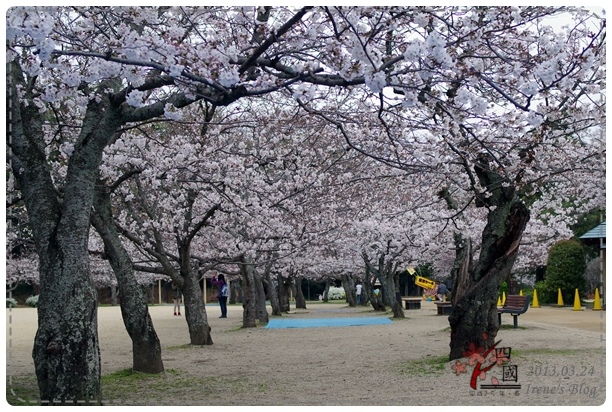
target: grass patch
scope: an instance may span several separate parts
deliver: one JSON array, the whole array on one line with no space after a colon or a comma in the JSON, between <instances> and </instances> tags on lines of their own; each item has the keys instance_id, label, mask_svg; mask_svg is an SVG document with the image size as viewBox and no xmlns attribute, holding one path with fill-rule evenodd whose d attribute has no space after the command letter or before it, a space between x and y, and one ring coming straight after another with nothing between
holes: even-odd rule
<instances>
[{"instance_id":1,"label":"grass patch","mask_svg":"<svg viewBox=\"0 0 612 412\"><path fill-rule=\"evenodd\" d=\"M194 376L184 372L173 369L168 369L164 372L159 374L149 374L138 372L134 372L130 367L105 375L101 377L101 385L103 404L108 405L136 405L146 403L168 403L174 400L174 404L179 404L184 400L190 400L197 391L199 397L212 399L227 393L267 392L269 386L264 382L253 383L241 378L226 378ZM11 377L6 386L6 400L9 405L18 406L28 406L40 405L37 381L34 375Z\"/></svg>"},{"instance_id":2,"label":"grass patch","mask_svg":"<svg viewBox=\"0 0 612 412\"><path fill-rule=\"evenodd\" d=\"M101 381L102 384L113 384L117 382L125 383L131 381L138 381L142 379L151 378L156 378L165 374L173 375L178 373L172 369L168 369L164 372L160 374L149 374L141 372L136 372L129 368L119 370L109 374L102 376Z\"/></svg>"},{"instance_id":3,"label":"grass patch","mask_svg":"<svg viewBox=\"0 0 612 412\"><path fill-rule=\"evenodd\" d=\"M37 381L35 375L29 375L27 376L13 376L7 377L6 386L6 400L8 404L15 406L40 405L39 396L39 391Z\"/></svg>"},{"instance_id":4,"label":"grass patch","mask_svg":"<svg viewBox=\"0 0 612 412\"><path fill-rule=\"evenodd\" d=\"M168 347L164 349L171 350L179 350L188 349L194 347L194 345L188 344L184 344L182 345L168 346ZM205 345L200 345L203 346Z\"/></svg>"},{"instance_id":5,"label":"grass patch","mask_svg":"<svg viewBox=\"0 0 612 412\"><path fill-rule=\"evenodd\" d=\"M253 383L241 378L206 376L195 376L185 372L169 369L160 374L149 374L134 372L130 369L124 369L102 377L102 391L104 400L110 404L141 404L145 399L147 403L165 403L173 399L178 405L184 400L193 399L193 393L197 392L199 397L206 399L212 399L227 393L266 392L268 387L262 382Z\"/></svg>"},{"instance_id":6,"label":"grass patch","mask_svg":"<svg viewBox=\"0 0 612 412\"><path fill-rule=\"evenodd\" d=\"M101 381L102 392L104 401L111 401L114 403L124 399L128 399L132 402L137 402L139 398L156 399L158 394L162 398L167 396L167 392L172 390L175 385L182 385L187 383L180 379L177 371L169 369L162 373L158 374L148 374L140 372L135 372L130 368L114 372L110 374L102 376Z\"/></svg>"},{"instance_id":7,"label":"grass patch","mask_svg":"<svg viewBox=\"0 0 612 412\"><path fill-rule=\"evenodd\" d=\"M405 362L399 365L400 371L401 374L420 375L442 374L446 368L447 363L449 362L447 354L443 356L432 356L420 359Z\"/></svg>"}]
</instances>

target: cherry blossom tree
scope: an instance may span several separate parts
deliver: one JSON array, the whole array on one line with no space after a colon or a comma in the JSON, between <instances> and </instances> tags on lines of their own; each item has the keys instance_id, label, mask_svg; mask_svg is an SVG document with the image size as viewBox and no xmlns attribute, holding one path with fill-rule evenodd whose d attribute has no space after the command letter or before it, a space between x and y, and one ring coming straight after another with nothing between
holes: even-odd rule
<instances>
[{"instance_id":1,"label":"cherry blossom tree","mask_svg":"<svg viewBox=\"0 0 612 412\"><path fill-rule=\"evenodd\" d=\"M592 183L600 180L603 148L593 144L594 129L605 124L605 27L602 20L585 10L548 7L339 7L217 8L160 7L144 8L59 7L55 8L12 8L7 15L7 47L9 66L7 85L11 97L12 167L32 222L33 236L40 261L41 297L34 357L42 400L100 399L95 295L87 260L89 216L103 150L116 139L122 127L155 118L178 119L180 109L201 101L219 108L280 91L290 94L304 111L328 121L349 148L412 175L426 175L431 181L421 192L447 203L446 222L464 238L458 238L457 283L451 320L451 358L461 357L470 344L490 347L497 331L494 296L513 265L531 216L544 215L547 204L556 206L569 197L580 200L575 209L591 207L602 199L587 195ZM475 206L486 209L486 223L479 237L478 256L467 250L470 222L466 217ZM45 150L56 140L65 154L61 197L49 172L53 156ZM59 107L69 110L71 123L48 127L48 120ZM572 23L566 28L551 28L555 17L563 15ZM238 244L242 256L253 258L251 240ZM242 200L255 216L261 205Z\"/></svg>"},{"instance_id":2,"label":"cherry blossom tree","mask_svg":"<svg viewBox=\"0 0 612 412\"><path fill-rule=\"evenodd\" d=\"M212 173L200 159L210 157L209 161L220 165L220 159L213 157L204 147L214 150L217 146L204 142L197 132L192 135L180 133L181 127L157 128L157 134L168 133L168 137L162 136L148 140L140 133L128 134L109 148L104 173L133 174L117 192L114 202L122 205L116 220L123 236L131 241L143 254L146 261L155 263L147 265L139 264L138 269L168 275L180 289L185 299L185 316L189 329L191 343L197 345L210 345L212 341L201 290L199 269L195 264L192 248L221 205L221 195L215 191L215 181L222 182L220 176ZM204 259L202 267L208 262Z\"/></svg>"},{"instance_id":3,"label":"cherry blossom tree","mask_svg":"<svg viewBox=\"0 0 612 412\"><path fill-rule=\"evenodd\" d=\"M580 198L575 207L585 210L602 202L602 191L592 185L602 181L603 147L594 143L594 135L601 133L604 126L604 89L605 27L603 21L585 11L542 8L485 8L463 9L459 18L454 8L426 9L413 15L407 26L397 25L378 31L376 21L369 18L337 20L336 31L350 38L354 46L350 58L345 48L336 52L359 63L335 68L357 78L364 76L367 88L346 89L354 98L335 101L327 105L314 94L311 100L303 99L305 109L326 119L338 127L351 147L383 162L403 170L430 175L430 192L446 200L450 211L448 219L457 225L454 308L451 318L451 359L460 357L473 345L486 348L493 344L499 326L496 320L496 296L501 284L511 271L531 215L540 215L539 224L546 223L545 208L550 207L559 215L564 214L561 202ZM471 226L461 216L471 207L485 208L486 214L480 237L474 244L459 226ZM572 20L568 27L558 30L551 28L552 17L561 11ZM345 115L357 106L359 119Z\"/></svg>"},{"instance_id":4,"label":"cherry blossom tree","mask_svg":"<svg viewBox=\"0 0 612 412\"><path fill-rule=\"evenodd\" d=\"M173 110L205 97L199 93L177 91L143 106L142 102L150 90L175 83L171 75L181 75L182 69L173 61L169 78L154 62L151 72L97 59L95 50L102 44L113 47L126 40L128 55L142 46L145 51L150 45L138 42L134 36L151 39L165 50L169 39L154 33L160 27L154 22L150 25L149 18L169 17L164 27L172 27L173 12L157 14L154 9L48 8L13 8L7 16L9 65L7 84L10 96L16 102L11 107L12 166L34 228L33 234L40 260L41 296L39 302L39 328L33 353L39 384L41 399L61 403L81 400L97 402L101 399L99 380L100 370L95 307L96 295L88 270L87 253L89 218L95 183L103 149L111 142L122 125L164 115L173 117ZM49 171L45 151L44 111L49 105L65 103L75 119L80 119L80 132L64 142L63 148L69 157L65 171L64 197L59 201ZM229 96L219 83L204 80L207 95L220 104L228 104L247 93L241 88ZM181 37L187 33L177 27L171 35ZM69 52L65 56L55 43L62 43ZM288 29L304 15L302 11L296 19L288 21ZM127 87L111 79L121 78L130 83ZM66 294L73 290L76 298L70 300ZM225 22L224 13L215 20ZM208 13L217 14L217 9L207 9ZM191 17L197 17L198 11L194 9ZM151 35L141 36L149 29Z\"/></svg>"}]
</instances>

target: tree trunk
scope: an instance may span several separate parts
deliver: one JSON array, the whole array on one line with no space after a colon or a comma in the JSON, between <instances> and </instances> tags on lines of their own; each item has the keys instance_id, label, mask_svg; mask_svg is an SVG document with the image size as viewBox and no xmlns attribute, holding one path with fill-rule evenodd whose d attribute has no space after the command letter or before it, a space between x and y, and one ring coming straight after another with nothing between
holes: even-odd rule
<instances>
[{"instance_id":1,"label":"tree trunk","mask_svg":"<svg viewBox=\"0 0 612 412\"><path fill-rule=\"evenodd\" d=\"M265 274L265 278L268 300L269 298L272 310L272 316L282 316L277 290L279 290L274 286L274 282L270 271L266 270Z\"/></svg>"},{"instance_id":2,"label":"tree trunk","mask_svg":"<svg viewBox=\"0 0 612 412\"><path fill-rule=\"evenodd\" d=\"M256 292L255 287L255 282L253 272L253 268L249 258L241 257L241 261L240 268L243 278L243 328L249 328L256 327L256 311L255 296Z\"/></svg>"},{"instance_id":3,"label":"tree trunk","mask_svg":"<svg viewBox=\"0 0 612 412\"><path fill-rule=\"evenodd\" d=\"M119 289L118 286L114 286L114 285L110 287L111 295L111 305L114 306L118 304L119 302L118 297L118 293Z\"/></svg>"},{"instance_id":4,"label":"tree trunk","mask_svg":"<svg viewBox=\"0 0 612 412\"><path fill-rule=\"evenodd\" d=\"M147 286L147 296L148 298L147 303L150 304L154 304L155 302L155 285L153 284L151 284Z\"/></svg>"},{"instance_id":5,"label":"tree trunk","mask_svg":"<svg viewBox=\"0 0 612 412\"><path fill-rule=\"evenodd\" d=\"M229 283L231 284L230 291L229 303L234 304L238 302L242 302L242 296L241 298L242 290L241 281L233 281Z\"/></svg>"},{"instance_id":6,"label":"tree trunk","mask_svg":"<svg viewBox=\"0 0 612 412\"><path fill-rule=\"evenodd\" d=\"M329 300L328 296L330 287L331 286L331 282L329 278L327 278L326 281L325 289L323 293L323 302L328 302Z\"/></svg>"},{"instance_id":7,"label":"tree trunk","mask_svg":"<svg viewBox=\"0 0 612 412\"><path fill-rule=\"evenodd\" d=\"M99 403L101 398L100 385L100 357L97 333L97 294L88 272L88 257L85 250L78 254L71 253L74 245L72 236L59 235L49 243L46 256L40 256L41 288L38 304L38 326L32 354L39 386L41 400L56 403L75 403L79 401Z\"/></svg>"},{"instance_id":8,"label":"tree trunk","mask_svg":"<svg viewBox=\"0 0 612 412\"><path fill-rule=\"evenodd\" d=\"M388 260L385 264L385 255L380 255L379 260L378 271L380 275L378 277L381 283L382 288L383 302L387 305L391 307L394 318L404 318L405 316L401 305L401 301L398 302L397 296L397 292L399 292L398 286L395 278L396 276L395 266L391 260Z\"/></svg>"},{"instance_id":9,"label":"tree trunk","mask_svg":"<svg viewBox=\"0 0 612 412\"><path fill-rule=\"evenodd\" d=\"M262 278L256 270L253 270L253 273L256 296L256 316L258 320L262 323L267 324L269 321L269 316L266 307L266 296L263 284Z\"/></svg>"},{"instance_id":10,"label":"tree trunk","mask_svg":"<svg viewBox=\"0 0 612 412\"><path fill-rule=\"evenodd\" d=\"M168 261L162 250L158 251L162 264L166 269L167 273L181 290L184 299L185 319L187 323L190 336L190 345L212 345L211 329L209 325L204 301L200 285L199 272L196 268L192 267L191 252L191 242L192 238L188 237L184 239L177 239L177 245L179 252L179 265L180 273L177 275Z\"/></svg>"},{"instance_id":11,"label":"tree trunk","mask_svg":"<svg viewBox=\"0 0 612 412\"><path fill-rule=\"evenodd\" d=\"M9 106L10 110L11 167L25 203L39 260L40 293L38 307L38 326L32 352L41 400L52 403L101 403L100 375L100 356L97 328L97 293L89 269L88 245L90 224L89 219L98 172L103 150L121 124L121 117L117 109L104 97L98 102L90 100L69 160L61 200L54 185L45 153L45 138L42 115L32 102L34 95L16 60L8 65L7 88L10 96L18 96L17 85L21 87L20 100L14 99ZM110 81L99 87L113 87Z\"/></svg>"},{"instance_id":12,"label":"tree trunk","mask_svg":"<svg viewBox=\"0 0 612 412\"><path fill-rule=\"evenodd\" d=\"M370 303L375 311L379 311L386 312L386 307L383 301L382 293L379 289L378 293L375 293L373 288L372 290L370 298ZM369 279L368 283L372 289L372 282Z\"/></svg>"},{"instance_id":13,"label":"tree trunk","mask_svg":"<svg viewBox=\"0 0 612 412\"><path fill-rule=\"evenodd\" d=\"M281 274L277 274L278 286L279 296L280 310L283 312L290 312L290 305L289 301L288 290L286 280Z\"/></svg>"},{"instance_id":14,"label":"tree trunk","mask_svg":"<svg viewBox=\"0 0 612 412\"><path fill-rule=\"evenodd\" d=\"M459 233L455 233L454 238L456 253L455 261L451 272L451 276L453 281L453 289L451 293L451 302L453 306L457 305L459 298L465 295L470 286L469 272L473 269L473 259L472 242L470 238L465 238Z\"/></svg>"},{"instance_id":15,"label":"tree trunk","mask_svg":"<svg viewBox=\"0 0 612 412\"><path fill-rule=\"evenodd\" d=\"M302 290L303 276L296 276L295 279L295 284L296 308L304 309L308 308L306 306L306 301L303 294Z\"/></svg>"},{"instance_id":16,"label":"tree trunk","mask_svg":"<svg viewBox=\"0 0 612 412\"><path fill-rule=\"evenodd\" d=\"M362 299L361 303L363 306L367 306L371 299L373 294L372 275L367 265L366 266L365 275L362 281Z\"/></svg>"},{"instance_id":17,"label":"tree trunk","mask_svg":"<svg viewBox=\"0 0 612 412\"><path fill-rule=\"evenodd\" d=\"M454 284L452 298L453 310L448 319L451 327L450 360L457 359L466 356L472 349L485 350L494 344L499 327L496 304L499 290L503 281L510 273L518 252L521 238L529 218L529 211L516 194L513 186L504 187L501 176L488 168L485 163L486 159L480 158L484 165L478 165L475 169L481 183L491 194L489 198L482 200L490 207L487 219L487 224L483 230L481 248L478 262L474 265L470 264L471 258L471 249L470 242L456 235L457 257L453 273Z\"/></svg>"},{"instance_id":18,"label":"tree trunk","mask_svg":"<svg viewBox=\"0 0 612 412\"><path fill-rule=\"evenodd\" d=\"M353 307L357 306L357 300L354 279L352 275L347 275L343 274L341 277L342 281L342 285L345 291L346 300L349 305L349 307Z\"/></svg>"},{"instance_id":19,"label":"tree trunk","mask_svg":"<svg viewBox=\"0 0 612 412\"><path fill-rule=\"evenodd\" d=\"M371 305L375 311L380 311L384 312L386 311L386 307L383 302L381 294L374 294L373 292L370 302Z\"/></svg>"},{"instance_id":20,"label":"tree trunk","mask_svg":"<svg viewBox=\"0 0 612 412\"><path fill-rule=\"evenodd\" d=\"M185 318L187 322L190 336L190 345L212 345L213 341L211 335L211 329L207 320L207 316L198 277L196 271L190 270L187 272L183 272L183 283L179 285L183 294L184 300Z\"/></svg>"},{"instance_id":21,"label":"tree trunk","mask_svg":"<svg viewBox=\"0 0 612 412\"><path fill-rule=\"evenodd\" d=\"M117 279L120 299L122 318L127 331L132 341L133 361L133 370L137 372L152 373L159 373L164 371L161 355L161 346L153 325L144 296L134 274L132 262L120 239L113 221L110 196L103 184L99 181L94 198L94 207L91 217L92 224L104 242L105 253Z\"/></svg>"}]
</instances>

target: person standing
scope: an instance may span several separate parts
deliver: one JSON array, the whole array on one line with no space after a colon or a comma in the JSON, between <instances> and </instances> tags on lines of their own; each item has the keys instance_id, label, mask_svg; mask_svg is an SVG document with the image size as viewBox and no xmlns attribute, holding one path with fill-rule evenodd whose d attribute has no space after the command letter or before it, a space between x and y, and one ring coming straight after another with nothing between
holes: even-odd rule
<instances>
[{"instance_id":1,"label":"person standing","mask_svg":"<svg viewBox=\"0 0 612 412\"><path fill-rule=\"evenodd\" d=\"M362 287L361 283L358 283L356 286L357 304L357 305L361 305L361 299Z\"/></svg>"},{"instance_id":2,"label":"person standing","mask_svg":"<svg viewBox=\"0 0 612 412\"><path fill-rule=\"evenodd\" d=\"M181 316L180 310L181 296L182 295L180 290L176 284L176 283L172 282L172 286L174 305L174 316Z\"/></svg>"},{"instance_id":3,"label":"person standing","mask_svg":"<svg viewBox=\"0 0 612 412\"><path fill-rule=\"evenodd\" d=\"M221 314L220 318L227 318L227 301L229 293L228 286L226 282L223 274L220 274L217 279L216 275L213 275L211 282L217 289L217 296L221 310Z\"/></svg>"},{"instance_id":4,"label":"person standing","mask_svg":"<svg viewBox=\"0 0 612 412\"><path fill-rule=\"evenodd\" d=\"M438 286L438 290L437 295L439 300L443 302L446 301L446 295L448 291L448 290L445 284L441 282L440 282Z\"/></svg>"}]
</instances>

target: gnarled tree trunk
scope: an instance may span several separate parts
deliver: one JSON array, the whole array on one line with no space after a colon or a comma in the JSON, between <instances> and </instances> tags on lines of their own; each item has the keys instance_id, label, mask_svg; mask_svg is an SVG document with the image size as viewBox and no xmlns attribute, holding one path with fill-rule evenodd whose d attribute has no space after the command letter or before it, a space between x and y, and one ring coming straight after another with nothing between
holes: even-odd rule
<instances>
[{"instance_id":1,"label":"gnarled tree trunk","mask_svg":"<svg viewBox=\"0 0 612 412\"><path fill-rule=\"evenodd\" d=\"M289 289L288 284L288 280L280 274L277 275L278 285L278 292L279 298L280 308L282 312L289 312L290 310L289 295L288 291Z\"/></svg>"},{"instance_id":2,"label":"gnarled tree trunk","mask_svg":"<svg viewBox=\"0 0 612 412\"><path fill-rule=\"evenodd\" d=\"M372 274L367 264L365 270L365 275L362 281L362 294L361 305L367 306L371 299L373 294Z\"/></svg>"},{"instance_id":3,"label":"gnarled tree trunk","mask_svg":"<svg viewBox=\"0 0 612 412\"><path fill-rule=\"evenodd\" d=\"M302 291L303 276L296 276L295 279L295 292L296 308L305 309L306 309L306 301Z\"/></svg>"},{"instance_id":4,"label":"gnarled tree trunk","mask_svg":"<svg viewBox=\"0 0 612 412\"><path fill-rule=\"evenodd\" d=\"M380 282L382 289L382 303L391 307L394 318L404 318L405 316L401 304L401 300L398 300L399 288L399 283L398 276L396 272L397 266L391 259L387 259L386 254L379 254L378 263L376 266L372 265L365 251L362 255L366 265L372 273L373 272ZM373 302L378 298L372 297L374 308L380 304L377 302Z\"/></svg>"},{"instance_id":5,"label":"gnarled tree trunk","mask_svg":"<svg viewBox=\"0 0 612 412\"><path fill-rule=\"evenodd\" d=\"M137 372L158 373L165 371L161 356L161 346L148 311L148 307L144 296L134 274L132 262L120 239L113 220L110 195L103 183L99 181L94 198L94 206L91 217L92 224L104 242L105 253L117 279L120 299L120 304L123 321L127 331L132 341L133 361L133 370Z\"/></svg>"},{"instance_id":6,"label":"gnarled tree trunk","mask_svg":"<svg viewBox=\"0 0 612 412\"><path fill-rule=\"evenodd\" d=\"M481 158L482 163L474 169L481 183L492 195L482 201L490 207L482 237L482 243L479 258L475 265L472 261L471 242L456 235L457 257L453 273L453 291L452 295L453 311L449 318L451 328L450 359L458 359L469 353L471 347L487 349L493 344L499 328L496 305L499 289L511 270L517 255L521 238L530 216L528 209L518 197L512 185L502 185L503 178L498 174L488 169L485 159Z\"/></svg>"},{"instance_id":7,"label":"gnarled tree trunk","mask_svg":"<svg viewBox=\"0 0 612 412\"><path fill-rule=\"evenodd\" d=\"M230 304L234 304L238 302L242 302L242 287L241 280L235 280L230 282L230 293L229 302Z\"/></svg>"},{"instance_id":8,"label":"gnarled tree trunk","mask_svg":"<svg viewBox=\"0 0 612 412\"><path fill-rule=\"evenodd\" d=\"M267 291L267 295L271 305L272 311L272 316L282 316L282 314L278 294L277 289L274 284L275 283L269 270L266 270L265 275L265 279Z\"/></svg>"},{"instance_id":9,"label":"gnarled tree trunk","mask_svg":"<svg viewBox=\"0 0 612 412\"><path fill-rule=\"evenodd\" d=\"M199 281L196 271L189 270L187 271L181 271L182 278L182 282L178 284L184 297L185 318L187 322L190 338L190 344L195 345L213 345L211 333L211 329L208 322L205 306Z\"/></svg>"},{"instance_id":10,"label":"gnarled tree trunk","mask_svg":"<svg viewBox=\"0 0 612 412\"><path fill-rule=\"evenodd\" d=\"M45 152L45 134L42 115L32 102L37 92L30 87L36 82L26 84L25 76L16 60L8 64L7 89L14 98L9 104L11 133L11 167L25 203L39 260L40 294L38 304L38 326L32 352L41 401L52 403L101 403L100 375L100 356L97 326L97 292L90 273L88 247L91 211L95 185L104 147L108 144L121 124L119 109L106 98L96 101L89 101L78 137L68 163L62 199L54 184ZM99 87L113 87L111 80ZM21 93L17 93L17 85L21 86Z\"/></svg>"},{"instance_id":11,"label":"gnarled tree trunk","mask_svg":"<svg viewBox=\"0 0 612 412\"><path fill-rule=\"evenodd\" d=\"M249 258L242 256L240 259L240 270L243 277L243 328L249 328L256 327L256 290L255 281L253 273L253 266Z\"/></svg>"},{"instance_id":12,"label":"gnarled tree trunk","mask_svg":"<svg viewBox=\"0 0 612 412\"><path fill-rule=\"evenodd\" d=\"M266 324L269 322L269 316L266 307L266 296L263 283L262 278L256 270L253 270L253 273L256 297L256 316L259 321Z\"/></svg>"},{"instance_id":13,"label":"gnarled tree trunk","mask_svg":"<svg viewBox=\"0 0 612 412\"><path fill-rule=\"evenodd\" d=\"M328 277L325 281L325 288L323 294L323 302L327 302L329 301L329 297L328 297L331 284L331 281Z\"/></svg>"},{"instance_id":14,"label":"gnarled tree trunk","mask_svg":"<svg viewBox=\"0 0 612 412\"><path fill-rule=\"evenodd\" d=\"M353 307L357 306L357 300L354 279L352 275L343 274L341 277L342 281L342 285L345 291L346 300L349 305L349 307Z\"/></svg>"},{"instance_id":15,"label":"gnarled tree trunk","mask_svg":"<svg viewBox=\"0 0 612 412\"><path fill-rule=\"evenodd\" d=\"M119 302L118 296L119 290L118 286L112 285L111 287L110 285L111 299L111 305L114 306L118 304Z\"/></svg>"}]
</instances>

